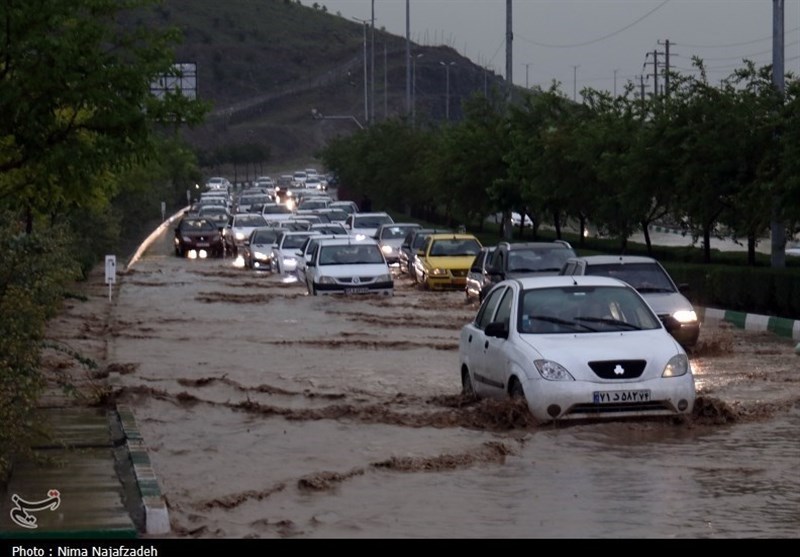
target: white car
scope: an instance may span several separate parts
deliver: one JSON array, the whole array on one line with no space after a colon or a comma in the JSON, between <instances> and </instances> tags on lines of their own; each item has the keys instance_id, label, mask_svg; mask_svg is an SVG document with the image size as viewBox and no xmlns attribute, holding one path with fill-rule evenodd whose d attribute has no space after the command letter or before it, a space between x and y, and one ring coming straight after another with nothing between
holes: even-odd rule
<instances>
[{"instance_id":1,"label":"white car","mask_svg":"<svg viewBox=\"0 0 800 557\"><path fill-rule=\"evenodd\" d=\"M255 228L262 228L268 226L266 219L260 214L241 213L232 215L227 226L223 230L223 235L227 249L233 254L238 255L240 250Z\"/></svg>"},{"instance_id":2,"label":"white car","mask_svg":"<svg viewBox=\"0 0 800 557\"><path fill-rule=\"evenodd\" d=\"M282 231L274 227L268 227L266 228L257 228L253 230L249 238L245 243L243 250L244 263L247 268L258 270L271 270L271 265L272 249L275 242Z\"/></svg>"},{"instance_id":3,"label":"white car","mask_svg":"<svg viewBox=\"0 0 800 557\"><path fill-rule=\"evenodd\" d=\"M528 277L501 281L486 295L474 320L462 328L459 340L460 375L463 393L480 397L506 398L523 397L534 418L540 422L657 417L691 417L696 396L694 377L686 352L668 330L676 323L669 318L664 324L634 288L617 278L586 276Z\"/></svg>"},{"instance_id":4,"label":"white car","mask_svg":"<svg viewBox=\"0 0 800 557\"><path fill-rule=\"evenodd\" d=\"M349 215L345 222L345 226L351 235L362 235L366 237L374 237L377 230L382 224L391 224L394 222L391 216L385 212L357 212Z\"/></svg>"},{"instance_id":5,"label":"white car","mask_svg":"<svg viewBox=\"0 0 800 557\"><path fill-rule=\"evenodd\" d=\"M306 265L306 287L310 295L345 294L380 294L392 297L394 290L394 282L391 271L376 241L368 238L360 239L350 237L342 239L330 239L320 240L312 250Z\"/></svg>"},{"instance_id":6,"label":"white car","mask_svg":"<svg viewBox=\"0 0 800 557\"><path fill-rule=\"evenodd\" d=\"M300 282L305 284L306 276L306 268L312 252L317 242L324 239L348 238L349 236L345 230L339 233L329 233L312 229L310 230L318 233L308 237L300 248L296 251L297 259L295 274Z\"/></svg>"},{"instance_id":7,"label":"white car","mask_svg":"<svg viewBox=\"0 0 800 557\"><path fill-rule=\"evenodd\" d=\"M400 248L408 232L414 229L422 229L421 225L417 223L393 223L381 225L376 231L375 238L378 242L385 257L390 265L395 265L399 264L399 256Z\"/></svg>"},{"instance_id":8,"label":"white car","mask_svg":"<svg viewBox=\"0 0 800 557\"><path fill-rule=\"evenodd\" d=\"M287 229L278 236L275 243L272 248L271 257L271 272L286 276L294 276L296 271L298 257L297 250L301 248L305 240L310 236L317 233L306 231L296 231Z\"/></svg>"}]
</instances>

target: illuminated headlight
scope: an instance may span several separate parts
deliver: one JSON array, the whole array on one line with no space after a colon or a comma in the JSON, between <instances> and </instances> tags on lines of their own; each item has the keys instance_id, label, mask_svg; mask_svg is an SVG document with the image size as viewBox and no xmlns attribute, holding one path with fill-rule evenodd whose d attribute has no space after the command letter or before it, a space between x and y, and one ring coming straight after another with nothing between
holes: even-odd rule
<instances>
[{"instance_id":1,"label":"illuminated headlight","mask_svg":"<svg viewBox=\"0 0 800 557\"><path fill-rule=\"evenodd\" d=\"M270 258L270 254L269 254L265 252L258 251L254 251L253 254L253 258L257 260L267 260Z\"/></svg>"},{"instance_id":2,"label":"illuminated headlight","mask_svg":"<svg viewBox=\"0 0 800 557\"><path fill-rule=\"evenodd\" d=\"M697 322L697 316L695 311L687 310L676 311L672 316L679 322L682 323L692 323Z\"/></svg>"},{"instance_id":3,"label":"illuminated headlight","mask_svg":"<svg viewBox=\"0 0 800 557\"><path fill-rule=\"evenodd\" d=\"M336 280L332 277L328 276L321 276L319 280L320 285L321 284L336 284Z\"/></svg>"},{"instance_id":4,"label":"illuminated headlight","mask_svg":"<svg viewBox=\"0 0 800 557\"><path fill-rule=\"evenodd\" d=\"M574 379L568 371L562 366L556 362L548 360L535 360L533 363L540 374L544 379L552 381L574 381Z\"/></svg>"},{"instance_id":5,"label":"illuminated headlight","mask_svg":"<svg viewBox=\"0 0 800 557\"><path fill-rule=\"evenodd\" d=\"M685 375L689 370L689 364L688 357L684 354L677 354L671 358L665 367L661 377L677 377Z\"/></svg>"},{"instance_id":6,"label":"illuminated headlight","mask_svg":"<svg viewBox=\"0 0 800 557\"><path fill-rule=\"evenodd\" d=\"M235 235L235 239L238 241L243 241L245 238L245 234L241 232L236 232Z\"/></svg>"},{"instance_id":7,"label":"illuminated headlight","mask_svg":"<svg viewBox=\"0 0 800 557\"><path fill-rule=\"evenodd\" d=\"M393 251L393 248L389 245L383 245L381 248L382 252L386 255L390 255Z\"/></svg>"},{"instance_id":8,"label":"illuminated headlight","mask_svg":"<svg viewBox=\"0 0 800 557\"><path fill-rule=\"evenodd\" d=\"M193 240L190 237L184 236L182 238L184 242L190 243Z\"/></svg>"},{"instance_id":9,"label":"illuminated headlight","mask_svg":"<svg viewBox=\"0 0 800 557\"><path fill-rule=\"evenodd\" d=\"M283 258L283 265L285 269L291 271L291 270L295 270L297 266L297 260L292 257L288 258Z\"/></svg>"},{"instance_id":10,"label":"illuminated headlight","mask_svg":"<svg viewBox=\"0 0 800 557\"><path fill-rule=\"evenodd\" d=\"M449 272L447 269L433 268L435 269L431 269L430 274L432 276L445 276L449 274Z\"/></svg>"}]
</instances>

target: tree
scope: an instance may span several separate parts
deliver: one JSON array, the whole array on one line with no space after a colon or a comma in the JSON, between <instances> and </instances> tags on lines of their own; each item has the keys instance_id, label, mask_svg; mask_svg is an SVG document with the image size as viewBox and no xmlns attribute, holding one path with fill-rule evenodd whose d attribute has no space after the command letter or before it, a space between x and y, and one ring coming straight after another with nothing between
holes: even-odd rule
<instances>
[{"instance_id":1,"label":"tree","mask_svg":"<svg viewBox=\"0 0 800 557\"><path fill-rule=\"evenodd\" d=\"M114 195L114 181L97 178L148 159L155 153L155 131L159 128L198 123L209 107L172 91L157 99L149 88L158 78L175 72L171 47L180 40L177 31L121 22L138 20L128 13L156 5L156 0L49 0L45 2L4 2L0 11L0 120L4 123L0 138L0 195L10 206L24 210L27 232L31 232L35 217L45 215L53 219L55 212L82 205L86 199L107 200Z\"/></svg>"}]
</instances>

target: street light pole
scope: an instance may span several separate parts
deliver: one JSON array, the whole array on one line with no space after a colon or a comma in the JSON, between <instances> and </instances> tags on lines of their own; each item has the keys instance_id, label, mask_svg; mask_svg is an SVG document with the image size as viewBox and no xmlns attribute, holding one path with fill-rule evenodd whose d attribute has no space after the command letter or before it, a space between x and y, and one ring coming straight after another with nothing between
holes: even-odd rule
<instances>
[{"instance_id":1,"label":"street light pole","mask_svg":"<svg viewBox=\"0 0 800 557\"><path fill-rule=\"evenodd\" d=\"M364 85L364 118L367 123L369 123L369 113L368 82L368 71L367 48L367 36L368 20L364 20L356 18L352 18L355 20L363 23L363 63Z\"/></svg>"},{"instance_id":2,"label":"street light pole","mask_svg":"<svg viewBox=\"0 0 800 557\"><path fill-rule=\"evenodd\" d=\"M450 66L455 65L455 62L451 62L447 63L443 61L440 61L440 64L444 66L446 71L446 120L449 121L450 119L450 93L449 91L450 87L449 72Z\"/></svg>"},{"instance_id":3,"label":"street light pole","mask_svg":"<svg viewBox=\"0 0 800 557\"><path fill-rule=\"evenodd\" d=\"M416 68L416 63L417 59L422 57L425 53L417 53L412 59L412 97L411 108L412 128L415 127L416 111Z\"/></svg>"},{"instance_id":4,"label":"street light pole","mask_svg":"<svg viewBox=\"0 0 800 557\"><path fill-rule=\"evenodd\" d=\"M577 76L577 69L580 65L573 65L573 101L576 101L576 94L577 88L576 90Z\"/></svg>"}]
</instances>

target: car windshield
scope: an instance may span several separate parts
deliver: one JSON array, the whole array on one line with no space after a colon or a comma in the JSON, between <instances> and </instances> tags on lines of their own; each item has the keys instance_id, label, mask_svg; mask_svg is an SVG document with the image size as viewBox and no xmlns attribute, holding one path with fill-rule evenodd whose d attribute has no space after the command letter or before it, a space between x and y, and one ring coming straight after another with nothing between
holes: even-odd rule
<instances>
[{"instance_id":1,"label":"car windshield","mask_svg":"<svg viewBox=\"0 0 800 557\"><path fill-rule=\"evenodd\" d=\"M249 227L266 226L266 221L263 216L258 215L245 215L241 216L234 217L233 227Z\"/></svg>"},{"instance_id":2,"label":"car windshield","mask_svg":"<svg viewBox=\"0 0 800 557\"><path fill-rule=\"evenodd\" d=\"M286 235L283 240L281 245L281 249L297 249L302 247L308 235Z\"/></svg>"},{"instance_id":3,"label":"car windshield","mask_svg":"<svg viewBox=\"0 0 800 557\"><path fill-rule=\"evenodd\" d=\"M387 216L366 216L360 217L356 216L353 221L353 228L377 228L384 224L388 224L392 222L391 217Z\"/></svg>"},{"instance_id":4,"label":"car windshield","mask_svg":"<svg viewBox=\"0 0 800 557\"><path fill-rule=\"evenodd\" d=\"M343 265L366 264L383 264L384 260L379 248L375 244L365 245L350 244L346 245L322 246L320 250L319 261L319 265Z\"/></svg>"},{"instance_id":5,"label":"car windshield","mask_svg":"<svg viewBox=\"0 0 800 557\"><path fill-rule=\"evenodd\" d=\"M616 286L590 287L577 286L571 287L537 288L526 290L522 293L518 329L522 333L540 334L648 330L660 328L660 321L637 293L629 288Z\"/></svg>"},{"instance_id":6,"label":"car windshield","mask_svg":"<svg viewBox=\"0 0 800 557\"><path fill-rule=\"evenodd\" d=\"M180 230L185 232L188 231L216 231L217 229L216 225L204 219L187 219L180 222Z\"/></svg>"},{"instance_id":7,"label":"car windshield","mask_svg":"<svg viewBox=\"0 0 800 557\"><path fill-rule=\"evenodd\" d=\"M432 256L474 256L478 254L481 247L479 243L476 239L448 239L434 240L428 253Z\"/></svg>"},{"instance_id":8,"label":"car windshield","mask_svg":"<svg viewBox=\"0 0 800 557\"><path fill-rule=\"evenodd\" d=\"M263 214L283 214L292 213L292 210L286 206L281 204L274 205L265 205L263 208Z\"/></svg>"},{"instance_id":9,"label":"car windshield","mask_svg":"<svg viewBox=\"0 0 800 557\"><path fill-rule=\"evenodd\" d=\"M390 226L388 227L383 227L380 235L380 239L384 240L393 239L403 239L412 227L406 226L407 227L397 226Z\"/></svg>"},{"instance_id":10,"label":"car windshield","mask_svg":"<svg viewBox=\"0 0 800 557\"><path fill-rule=\"evenodd\" d=\"M258 230L253 234L252 238L251 243L264 245L265 244L273 244L277 238L278 232L271 230Z\"/></svg>"},{"instance_id":11,"label":"car windshield","mask_svg":"<svg viewBox=\"0 0 800 557\"><path fill-rule=\"evenodd\" d=\"M660 266L654 263L628 263L624 264L614 263L615 264L587 265L587 274L614 277L628 283L642 293L667 292L674 292L675 290L672 283Z\"/></svg>"},{"instance_id":12,"label":"car windshield","mask_svg":"<svg viewBox=\"0 0 800 557\"><path fill-rule=\"evenodd\" d=\"M575 255L572 249L558 248L533 248L529 249L523 249L509 250L508 255L508 272L530 272L559 271L566 260Z\"/></svg>"}]
</instances>

